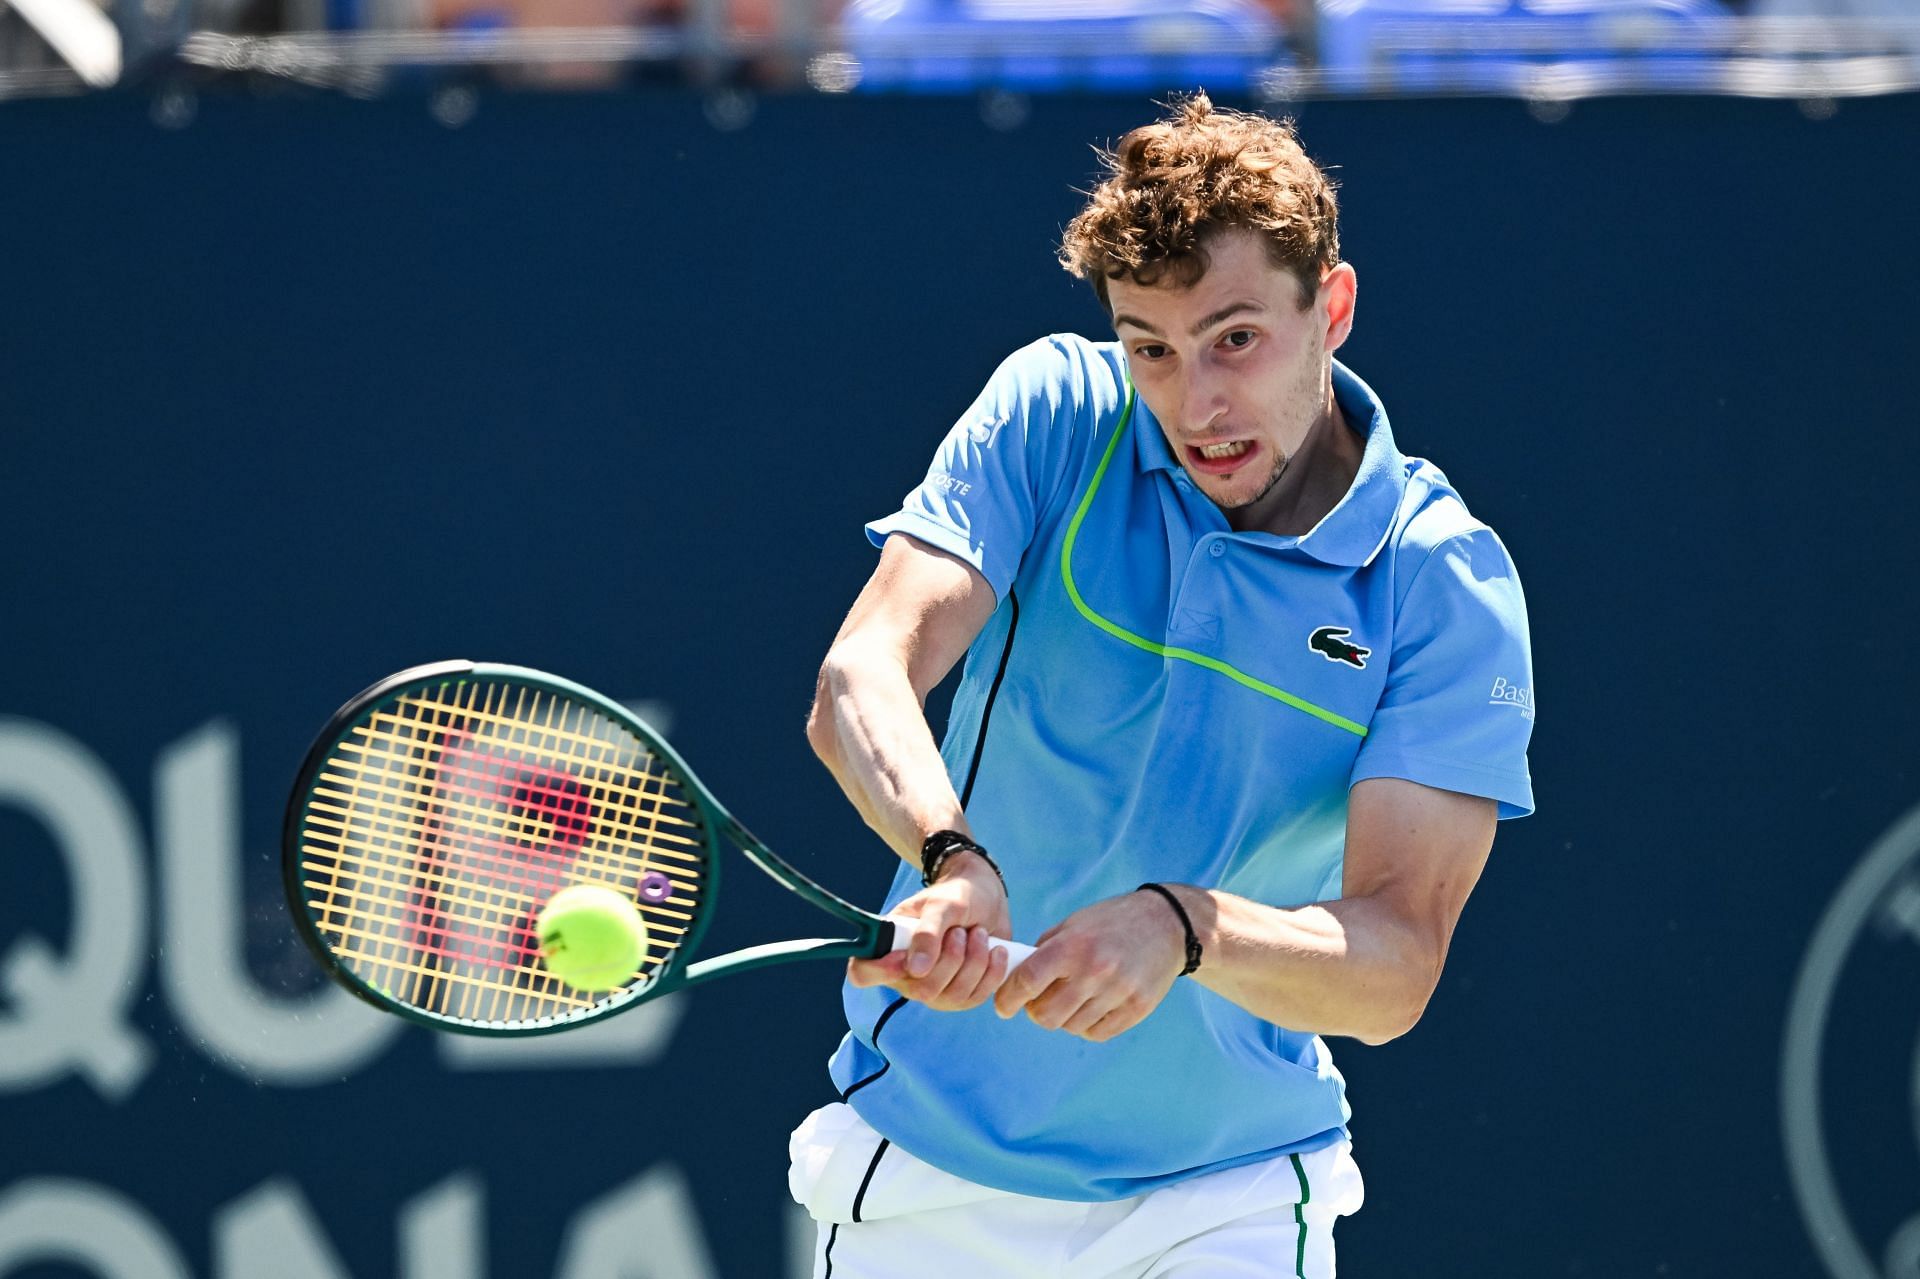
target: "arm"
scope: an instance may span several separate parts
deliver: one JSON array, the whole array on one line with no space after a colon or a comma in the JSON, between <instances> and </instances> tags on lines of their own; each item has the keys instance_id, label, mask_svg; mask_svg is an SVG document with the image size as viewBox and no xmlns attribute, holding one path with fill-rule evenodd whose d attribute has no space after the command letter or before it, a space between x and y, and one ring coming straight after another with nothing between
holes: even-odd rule
<instances>
[{"instance_id":1,"label":"arm","mask_svg":"<svg viewBox=\"0 0 1920 1279\"><path fill-rule=\"evenodd\" d=\"M920 844L927 834L940 829L968 830L923 711L926 697L963 654L997 605L990 586L971 565L898 533L886 540L878 566L844 621L819 672L808 728L809 743L867 823L901 858L918 868Z\"/></svg>"},{"instance_id":2,"label":"arm","mask_svg":"<svg viewBox=\"0 0 1920 1279\"><path fill-rule=\"evenodd\" d=\"M1350 1036L1378 1044L1403 1034L1417 1022L1437 984L1455 926L1490 851L1495 827L1495 802L1398 779L1378 778L1359 782L1351 792L1342 898L1290 909L1268 906L1216 890L1169 884L1186 909L1204 951L1193 979L1265 1020L1299 1031ZM1039 951L1000 989L995 1006L1004 1017L1025 1008L1036 1023L1101 1041L1138 1024L1165 996L1184 962L1184 933L1167 903L1151 893L1132 893L1087 906L1041 937Z\"/></svg>"},{"instance_id":3,"label":"arm","mask_svg":"<svg viewBox=\"0 0 1920 1279\"><path fill-rule=\"evenodd\" d=\"M888 538L878 566L837 634L819 674L807 732L811 745L866 822L902 859L918 870L921 842L936 829L969 830L924 713L925 697L958 660L998 606L993 590L981 574L961 560L902 534ZM859 985L885 984L941 1008L971 1007L983 1001L1005 973L1005 957L988 953L986 937L1011 933L1005 894L994 872L973 853L949 857L939 883L900 904L895 913L919 917L934 931L914 939L907 953L849 964L849 978Z\"/></svg>"}]
</instances>

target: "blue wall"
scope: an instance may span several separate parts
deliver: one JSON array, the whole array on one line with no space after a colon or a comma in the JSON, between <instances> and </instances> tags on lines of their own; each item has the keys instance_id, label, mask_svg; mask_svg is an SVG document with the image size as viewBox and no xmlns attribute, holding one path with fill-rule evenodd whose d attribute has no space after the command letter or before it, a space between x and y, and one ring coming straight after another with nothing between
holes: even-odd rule
<instances>
[{"instance_id":1,"label":"blue wall","mask_svg":"<svg viewBox=\"0 0 1920 1279\"><path fill-rule=\"evenodd\" d=\"M7 105L0 125L0 735L0 1275L247 1273L274 1239L274 1273L450 1279L524 1275L694 1276L686 1257L645 1268L644 1229L692 1229L723 1276L785 1274L784 1133L826 1095L837 986L830 968L771 973L683 995L589 1058L501 1067L338 1006L290 939L273 877L279 803L308 736L347 693L394 667L450 655L522 662L657 705L689 759L757 832L829 883L877 898L889 866L807 753L801 730L815 663L872 561L857 528L912 486L934 442L1005 351L1051 329L1103 334L1098 308L1049 258L1100 141L1140 120L1139 101L1039 101L1023 128L996 133L967 101L767 101L745 129L716 131L690 96L483 97L471 123L449 131L418 100L282 96L205 98L186 129L158 129L134 97ZM1385 1049L1340 1042L1370 1202L1340 1237L1352 1275L1920 1275L1915 1133L1913 955L1903 859L1828 931L1834 979L1818 1025L1788 1023L1794 979L1843 881L1920 798L1915 742L1916 503L1908 476L1920 99L1845 101L1830 120L1775 102L1594 102L1547 126L1506 101L1313 103L1299 114L1311 150L1338 165L1362 304L1346 358L1384 394L1404 449L1436 458L1516 554L1532 605L1540 710L1533 760L1541 813L1504 829L1427 1019ZM746 893L718 941L811 926L774 893ZM121 1269L53 1265L54 1237L125 1249ZM1782 1113L1812 1116L1826 1159L1788 1155ZM1826 1070L1810 1101L1782 1066L1795 1042ZM402 1219L441 1267L403 1264ZM556 1133L618 1137L566 1159Z\"/></svg>"}]
</instances>

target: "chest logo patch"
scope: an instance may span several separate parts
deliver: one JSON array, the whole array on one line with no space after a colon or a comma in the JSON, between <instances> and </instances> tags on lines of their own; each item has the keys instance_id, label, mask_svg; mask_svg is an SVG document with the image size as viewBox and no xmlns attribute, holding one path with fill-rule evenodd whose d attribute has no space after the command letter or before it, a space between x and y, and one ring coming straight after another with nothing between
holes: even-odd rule
<instances>
[{"instance_id":1,"label":"chest logo patch","mask_svg":"<svg viewBox=\"0 0 1920 1279\"><path fill-rule=\"evenodd\" d=\"M1348 664L1356 668L1364 669L1372 649L1349 643L1346 638L1351 634L1350 628L1327 626L1314 630L1307 643L1311 650L1320 654L1330 661Z\"/></svg>"}]
</instances>

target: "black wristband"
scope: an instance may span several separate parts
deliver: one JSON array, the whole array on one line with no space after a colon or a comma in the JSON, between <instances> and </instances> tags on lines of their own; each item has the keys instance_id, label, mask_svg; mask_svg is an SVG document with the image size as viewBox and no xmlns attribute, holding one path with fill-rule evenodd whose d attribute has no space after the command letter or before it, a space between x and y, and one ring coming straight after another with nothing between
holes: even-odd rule
<instances>
[{"instance_id":1,"label":"black wristband","mask_svg":"<svg viewBox=\"0 0 1920 1279\"><path fill-rule=\"evenodd\" d=\"M965 851L976 853L986 863L1000 881L1005 892L1004 876L997 864L987 852L967 835L953 830L940 830L927 836L921 847L922 883L929 886L935 883L944 864L954 853Z\"/></svg>"},{"instance_id":2,"label":"black wristband","mask_svg":"<svg viewBox=\"0 0 1920 1279\"><path fill-rule=\"evenodd\" d=\"M1180 975L1188 975L1199 969L1202 959L1202 949L1189 916L1175 894L1160 883L1144 883L1135 891L1152 891L1164 898L1176 914L1184 930L1185 935L1186 961Z\"/></svg>"}]
</instances>

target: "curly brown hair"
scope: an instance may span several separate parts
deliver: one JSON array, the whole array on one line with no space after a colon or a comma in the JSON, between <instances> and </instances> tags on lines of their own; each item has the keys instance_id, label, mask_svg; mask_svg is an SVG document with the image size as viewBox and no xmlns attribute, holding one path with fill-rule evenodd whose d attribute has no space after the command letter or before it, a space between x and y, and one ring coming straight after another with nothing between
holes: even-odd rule
<instances>
[{"instance_id":1,"label":"curly brown hair","mask_svg":"<svg viewBox=\"0 0 1920 1279\"><path fill-rule=\"evenodd\" d=\"M1316 296L1323 273L1340 261L1334 185L1302 149L1291 122L1215 107L1204 92L1170 102L1170 116L1127 133L1113 150L1101 153L1108 174L1065 230L1058 257L1067 271L1091 283L1104 306L1109 306L1107 281L1124 278L1149 287L1168 277L1176 287L1191 287L1207 270L1206 240L1223 229L1246 228L1264 236L1273 265L1293 272L1302 285L1302 309Z\"/></svg>"}]
</instances>

